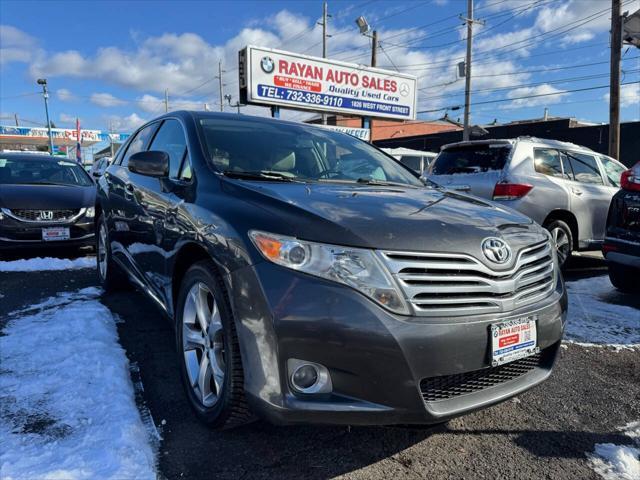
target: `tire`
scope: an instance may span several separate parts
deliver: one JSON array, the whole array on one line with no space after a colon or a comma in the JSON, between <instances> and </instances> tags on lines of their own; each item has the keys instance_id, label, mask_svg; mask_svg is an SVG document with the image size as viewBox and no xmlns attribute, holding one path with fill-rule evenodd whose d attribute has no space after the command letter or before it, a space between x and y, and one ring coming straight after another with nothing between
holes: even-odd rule
<instances>
[{"instance_id":1,"label":"tire","mask_svg":"<svg viewBox=\"0 0 640 480\"><path fill-rule=\"evenodd\" d=\"M232 312L224 285L217 273L215 265L210 259L195 263L188 269L181 283L175 312L176 328L176 344L182 382L189 402L197 417L205 424L216 429L225 429L239 426L254 420L246 402L244 388L244 376L237 337Z\"/></svg>"},{"instance_id":2,"label":"tire","mask_svg":"<svg viewBox=\"0 0 640 480\"><path fill-rule=\"evenodd\" d=\"M116 291L126 289L130 286L127 276L115 262L112 257L110 247L108 229L104 215L100 215L97 223L96 244L95 248L96 254L97 272L101 285L106 292Z\"/></svg>"},{"instance_id":3,"label":"tire","mask_svg":"<svg viewBox=\"0 0 640 480\"><path fill-rule=\"evenodd\" d=\"M633 293L640 292L640 286L638 280L640 273L638 270L622 265L614 263L609 263L608 266L609 278L614 287L624 293Z\"/></svg>"},{"instance_id":4,"label":"tire","mask_svg":"<svg viewBox=\"0 0 640 480\"><path fill-rule=\"evenodd\" d=\"M568 224L561 220L553 220L546 223L545 228L550 232L558 254L558 258L560 267L563 268L571 257L574 243L573 234Z\"/></svg>"}]
</instances>

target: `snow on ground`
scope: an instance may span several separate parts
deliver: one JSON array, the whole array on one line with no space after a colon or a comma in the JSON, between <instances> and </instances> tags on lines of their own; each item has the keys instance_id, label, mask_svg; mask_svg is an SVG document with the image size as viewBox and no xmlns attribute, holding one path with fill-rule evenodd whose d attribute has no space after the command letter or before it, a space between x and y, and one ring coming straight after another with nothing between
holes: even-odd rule
<instances>
[{"instance_id":1,"label":"snow on ground","mask_svg":"<svg viewBox=\"0 0 640 480\"><path fill-rule=\"evenodd\" d=\"M101 290L91 287L71 293L61 294L32 307L8 314L9 322L0 334L0 478L7 479L53 478L58 479L155 479L157 436L153 438L141 418L135 402L128 361L118 341L114 316L98 301Z\"/></svg>"},{"instance_id":2,"label":"snow on ground","mask_svg":"<svg viewBox=\"0 0 640 480\"><path fill-rule=\"evenodd\" d=\"M594 453L590 456L589 460L593 469L606 480L636 480L640 479L640 421L630 423L619 429L623 434L633 439L637 447L626 445L617 445L610 443L600 444L596 444Z\"/></svg>"},{"instance_id":3,"label":"snow on ground","mask_svg":"<svg viewBox=\"0 0 640 480\"><path fill-rule=\"evenodd\" d=\"M88 268L95 268L96 264L96 258L92 256L90 257L81 257L74 259L67 259L47 257L45 258L40 257L27 259L22 259L11 261L0 261L0 272L20 272L43 271L66 270Z\"/></svg>"},{"instance_id":4,"label":"snow on ground","mask_svg":"<svg viewBox=\"0 0 640 480\"><path fill-rule=\"evenodd\" d=\"M588 346L601 345L611 345L619 348L640 347L640 310L630 306L619 305L611 302L612 297L617 294L607 275L566 282L569 298L569 306L567 328L565 339L571 342Z\"/></svg>"}]
</instances>

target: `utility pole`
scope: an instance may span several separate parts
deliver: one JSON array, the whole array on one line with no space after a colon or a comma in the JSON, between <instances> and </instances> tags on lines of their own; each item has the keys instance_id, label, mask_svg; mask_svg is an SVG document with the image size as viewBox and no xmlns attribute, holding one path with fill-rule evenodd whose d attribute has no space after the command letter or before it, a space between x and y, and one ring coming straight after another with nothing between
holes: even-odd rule
<instances>
[{"instance_id":1,"label":"utility pole","mask_svg":"<svg viewBox=\"0 0 640 480\"><path fill-rule=\"evenodd\" d=\"M471 91L471 81L472 69L471 70L472 59L473 23L484 23L473 19L473 13L474 7L473 0L467 0L467 18L464 19L467 26L467 43L466 50L465 73L465 101L464 120L463 141L468 141L470 138L470 113Z\"/></svg>"},{"instance_id":2,"label":"utility pole","mask_svg":"<svg viewBox=\"0 0 640 480\"><path fill-rule=\"evenodd\" d=\"M14 115L15 123L16 127L20 126L19 125L19 122L18 115L16 112Z\"/></svg>"},{"instance_id":3,"label":"utility pole","mask_svg":"<svg viewBox=\"0 0 640 480\"><path fill-rule=\"evenodd\" d=\"M223 78L221 74L225 72L222 70L222 63L219 59L218 74L215 78L219 79L219 85L220 107L220 111L222 112L224 108L224 104L223 102L224 98L223 91Z\"/></svg>"},{"instance_id":4,"label":"utility pole","mask_svg":"<svg viewBox=\"0 0 640 480\"><path fill-rule=\"evenodd\" d=\"M378 37L377 30L372 31L372 43L371 62L371 66L376 68L377 64L377 55L378 41Z\"/></svg>"},{"instance_id":5,"label":"utility pole","mask_svg":"<svg viewBox=\"0 0 640 480\"><path fill-rule=\"evenodd\" d=\"M52 135L51 126L51 122L49 118L48 104L48 100L49 96L47 88L47 79L38 79L37 84L41 85L43 89L43 96L45 105L45 109L47 124L49 141L50 153L52 155L54 155L53 139Z\"/></svg>"},{"instance_id":6,"label":"utility pole","mask_svg":"<svg viewBox=\"0 0 640 480\"><path fill-rule=\"evenodd\" d=\"M610 64L610 87L609 110L609 138L608 153L611 158L619 159L620 139L620 72L622 41L622 27L621 4L620 0L612 0L611 21L611 41Z\"/></svg>"},{"instance_id":7,"label":"utility pole","mask_svg":"<svg viewBox=\"0 0 640 480\"><path fill-rule=\"evenodd\" d=\"M168 89L165 89L164 103L165 105L165 112L168 112L169 110L169 102Z\"/></svg>"},{"instance_id":8,"label":"utility pole","mask_svg":"<svg viewBox=\"0 0 640 480\"><path fill-rule=\"evenodd\" d=\"M321 23L322 27L322 54L323 58L327 58L327 39L329 36L327 33L327 21L329 16L328 13L328 6L326 0L323 3L323 19ZM327 114L322 112L322 124L325 125L327 124Z\"/></svg>"}]
</instances>

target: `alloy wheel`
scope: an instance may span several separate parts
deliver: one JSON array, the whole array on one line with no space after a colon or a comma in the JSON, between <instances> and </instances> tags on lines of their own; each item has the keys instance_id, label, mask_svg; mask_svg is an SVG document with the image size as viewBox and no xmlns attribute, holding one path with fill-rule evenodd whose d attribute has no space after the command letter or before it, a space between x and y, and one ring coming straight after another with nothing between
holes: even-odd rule
<instances>
[{"instance_id":1,"label":"alloy wheel","mask_svg":"<svg viewBox=\"0 0 640 480\"><path fill-rule=\"evenodd\" d=\"M220 397L225 378L225 362L224 337L220 313L214 297L208 286L201 282L197 282L191 287L185 301L182 319L182 342L185 365L191 387L202 405L206 407L211 407L216 404Z\"/></svg>"},{"instance_id":2,"label":"alloy wheel","mask_svg":"<svg viewBox=\"0 0 640 480\"><path fill-rule=\"evenodd\" d=\"M565 230L559 227L557 227L551 230L551 234L558 256L559 262L561 265L564 264L571 252L571 247L569 237L565 231Z\"/></svg>"},{"instance_id":3,"label":"alloy wheel","mask_svg":"<svg viewBox=\"0 0 640 480\"><path fill-rule=\"evenodd\" d=\"M106 279L107 269L107 236L105 224L101 223L99 228L98 241L98 261L99 273L102 279Z\"/></svg>"}]
</instances>

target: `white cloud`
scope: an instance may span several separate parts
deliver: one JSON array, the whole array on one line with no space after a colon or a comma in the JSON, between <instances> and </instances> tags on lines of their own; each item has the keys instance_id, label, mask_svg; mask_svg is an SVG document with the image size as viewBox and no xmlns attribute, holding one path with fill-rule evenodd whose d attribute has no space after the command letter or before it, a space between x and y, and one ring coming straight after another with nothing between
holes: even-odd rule
<instances>
[{"instance_id":1,"label":"white cloud","mask_svg":"<svg viewBox=\"0 0 640 480\"><path fill-rule=\"evenodd\" d=\"M126 102L108 93L95 93L90 96L90 101L95 104L102 107L111 107L120 106L126 104Z\"/></svg>"},{"instance_id":2,"label":"white cloud","mask_svg":"<svg viewBox=\"0 0 640 480\"><path fill-rule=\"evenodd\" d=\"M635 106L637 112L640 112L640 84L636 83L632 84L622 85L620 91L620 107L623 108ZM608 93L603 96L603 100L607 103L609 103L610 94Z\"/></svg>"},{"instance_id":3,"label":"white cloud","mask_svg":"<svg viewBox=\"0 0 640 480\"><path fill-rule=\"evenodd\" d=\"M33 59L36 48L36 40L32 37L19 29L9 25L0 25L0 65L4 65L13 62L29 62Z\"/></svg>"},{"instance_id":4,"label":"white cloud","mask_svg":"<svg viewBox=\"0 0 640 480\"><path fill-rule=\"evenodd\" d=\"M551 95L557 92L564 92L547 84L533 87L522 87L511 90L507 95L508 98L516 98L507 105L500 107L505 109L520 107L529 107L559 103L567 93L559 93L556 95ZM529 98L517 98L518 97L530 97L537 95L546 95L544 96Z\"/></svg>"},{"instance_id":5,"label":"white cloud","mask_svg":"<svg viewBox=\"0 0 640 480\"><path fill-rule=\"evenodd\" d=\"M75 100L75 96L72 93L72 92L67 89L61 88L63 89L58 89L56 90L56 94L57 98L61 101L71 101Z\"/></svg>"},{"instance_id":6,"label":"white cloud","mask_svg":"<svg viewBox=\"0 0 640 480\"><path fill-rule=\"evenodd\" d=\"M113 130L121 132L130 132L134 130L141 125L147 121L142 118L135 112L127 116L110 115L105 117L105 123L110 126Z\"/></svg>"},{"instance_id":7,"label":"white cloud","mask_svg":"<svg viewBox=\"0 0 640 480\"><path fill-rule=\"evenodd\" d=\"M59 118L60 123L75 124L76 120L75 116L64 113L60 113Z\"/></svg>"},{"instance_id":8,"label":"white cloud","mask_svg":"<svg viewBox=\"0 0 640 480\"><path fill-rule=\"evenodd\" d=\"M142 110L150 113L159 114L165 112L165 103L164 98L154 96L149 94L145 94L137 99L137 106ZM168 105L170 111L179 110L203 110L205 101L197 101L181 98L173 98L170 95Z\"/></svg>"}]
</instances>

